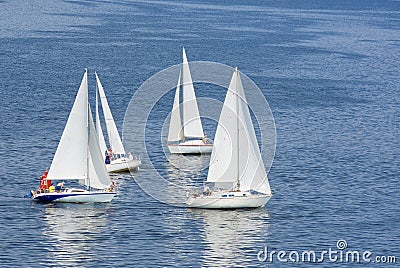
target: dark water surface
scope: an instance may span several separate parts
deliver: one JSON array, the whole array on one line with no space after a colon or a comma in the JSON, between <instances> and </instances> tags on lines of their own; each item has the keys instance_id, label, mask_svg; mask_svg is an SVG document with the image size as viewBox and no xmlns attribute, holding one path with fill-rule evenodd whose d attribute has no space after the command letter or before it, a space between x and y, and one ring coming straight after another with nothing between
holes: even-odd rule
<instances>
[{"instance_id":1,"label":"dark water surface","mask_svg":"<svg viewBox=\"0 0 400 268\"><path fill-rule=\"evenodd\" d=\"M212 1L187 2L177 1L29 1L19 1L0 1L0 123L1 173L0 196L0 267L163 267L306 266L310 263L284 263L276 260L271 264L257 261L257 253L266 246L271 250L321 251L336 248L338 239L345 239L350 250L371 251L375 255L396 256L399 264L400 170L400 1L343 1L233 1L217 4ZM50 165L85 68L90 72L91 99L94 94L94 69L98 72L105 88L117 125L121 130L126 108L136 89L152 75L181 61L181 47L186 47L189 60L212 61L238 67L260 87L267 99L275 118L277 137L276 155L269 176L274 195L265 208L253 210L219 211L193 210L161 203L145 194L129 174L117 175L121 192L112 203L87 205L34 203L22 196L38 184L38 176ZM168 162L160 150L160 137L155 135L147 140L152 153L152 163L144 163L136 178L152 181L148 174L153 165L164 174L170 174ZM213 95L222 100L222 91L205 91L197 90L198 97ZM191 172L179 171L175 177L190 180ZM205 121L205 129L213 136L215 123ZM323 266L329 267L345 265L325 259ZM172 103L166 103L164 112L168 113ZM201 176L205 178L207 170L201 170ZM380 267L396 267L393 263ZM159 118L161 126L165 118Z\"/></svg>"}]
</instances>

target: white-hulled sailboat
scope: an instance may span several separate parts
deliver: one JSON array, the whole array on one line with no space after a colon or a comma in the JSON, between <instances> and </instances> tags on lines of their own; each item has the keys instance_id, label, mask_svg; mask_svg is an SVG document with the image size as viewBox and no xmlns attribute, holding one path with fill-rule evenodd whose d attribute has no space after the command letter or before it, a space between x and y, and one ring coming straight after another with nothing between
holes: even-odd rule
<instances>
[{"instance_id":1,"label":"white-hulled sailboat","mask_svg":"<svg viewBox=\"0 0 400 268\"><path fill-rule=\"evenodd\" d=\"M96 131L88 100L88 87L87 70L86 70L74 103L48 173L46 180L59 181L78 180L81 185L86 185L85 189L73 188L64 190L57 192L48 192L36 193L31 197L35 200L50 202L70 202L74 203L101 202L110 202L117 193L107 190L111 182L109 175L106 169L100 149Z\"/></svg>"},{"instance_id":2,"label":"white-hulled sailboat","mask_svg":"<svg viewBox=\"0 0 400 268\"><path fill-rule=\"evenodd\" d=\"M183 62L181 71L179 75L171 116L167 145L171 154L192 154L211 153L212 149L212 142L204 133L199 112L189 67L184 47L183 49ZM180 110L180 91L181 79L182 81L182 89L183 101L182 105L183 109L183 127L182 124Z\"/></svg>"},{"instance_id":3,"label":"white-hulled sailboat","mask_svg":"<svg viewBox=\"0 0 400 268\"><path fill-rule=\"evenodd\" d=\"M119 172L138 169L141 164L141 161L139 157L135 157L130 153L126 153L125 149L123 145L114 120L102 85L98 77L97 73L95 73L96 79L96 127L98 135L99 143L108 172ZM107 132L110 149L111 150L107 150L106 144L101 125L98 108L98 95L99 95L103 111Z\"/></svg>"},{"instance_id":4,"label":"white-hulled sailboat","mask_svg":"<svg viewBox=\"0 0 400 268\"><path fill-rule=\"evenodd\" d=\"M239 73L236 67L232 77L219 120L219 123L216 131L210 165L207 178L207 183L213 183L213 189L206 186L202 194L193 193L188 196L187 203L189 207L229 209L232 208L252 208L264 206L268 201L272 195L265 168L262 160L243 87Z\"/></svg>"}]
</instances>

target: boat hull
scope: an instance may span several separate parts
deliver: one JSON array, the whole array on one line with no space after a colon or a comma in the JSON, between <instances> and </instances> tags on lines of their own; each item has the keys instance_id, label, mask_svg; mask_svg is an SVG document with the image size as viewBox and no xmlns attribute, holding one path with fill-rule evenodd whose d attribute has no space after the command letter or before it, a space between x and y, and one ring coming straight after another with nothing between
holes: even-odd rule
<instances>
[{"instance_id":1,"label":"boat hull","mask_svg":"<svg viewBox=\"0 0 400 268\"><path fill-rule=\"evenodd\" d=\"M178 144L169 144L167 145L169 150L171 154L207 154L211 153L213 148L213 144L204 143L203 140L192 140L194 141L190 141L182 142Z\"/></svg>"},{"instance_id":2,"label":"boat hull","mask_svg":"<svg viewBox=\"0 0 400 268\"><path fill-rule=\"evenodd\" d=\"M120 172L137 170L141 164L141 160L139 159L134 159L122 158L113 161L112 160L110 164L106 164L107 171L110 173L115 172Z\"/></svg>"},{"instance_id":3,"label":"boat hull","mask_svg":"<svg viewBox=\"0 0 400 268\"><path fill-rule=\"evenodd\" d=\"M37 201L48 202L74 203L104 203L111 202L116 194L115 192L95 191L81 191L77 192L69 191L63 192L46 193L34 194L33 199Z\"/></svg>"},{"instance_id":4,"label":"boat hull","mask_svg":"<svg viewBox=\"0 0 400 268\"><path fill-rule=\"evenodd\" d=\"M250 208L254 208L263 207L268 202L272 195L258 194L253 194L245 196L240 196L236 195L231 197L221 197L221 194L214 194L216 195L205 196L207 195L191 196L188 198L187 203L188 207L193 208L218 209L229 209Z\"/></svg>"}]
</instances>

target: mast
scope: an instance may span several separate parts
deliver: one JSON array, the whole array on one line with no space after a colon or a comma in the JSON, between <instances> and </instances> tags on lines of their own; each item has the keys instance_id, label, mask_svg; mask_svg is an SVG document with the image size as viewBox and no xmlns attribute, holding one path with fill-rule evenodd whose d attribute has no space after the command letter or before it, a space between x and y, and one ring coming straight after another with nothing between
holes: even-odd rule
<instances>
[{"instance_id":1,"label":"mast","mask_svg":"<svg viewBox=\"0 0 400 268\"><path fill-rule=\"evenodd\" d=\"M95 105L96 111L96 125L97 127L97 124L100 119L98 115L98 87L96 82L96 96L95 94L96 98L96 107ZM97 133L98 131L98 130L96 127Z\"/></svg>"},{"instance_id":2,"label":"mast","mask_svg":"<svg viewBox=\"0 0 400 268\"><path fill-rule=\"evenodd\" d=\"M86 156L87 160L86 171L86 186L87 190L90 190L90 186L89 171L89 134L90 136L89 124L88 115L86 119L87 127L87 152ZM88 99L88 93L86 96L86 105L87 113L89 116L90 109ZM88 80L86 80L86 85L88 89ZM86 71L87 74L87 69L85 69Z\"/></svg>"},{"instance_id":3,"label":"mast","mask_svg":"<svg viewBox=\"0 0 400 268\"><path fill-rule=\"evenodd\" d=\"M237 189L240 190L240 177L239 179L240 173L239 169L240 163L239 156L240 158L239 149L239 143L240 145L239 138L239 128L240 124L239 115L239 97L237 87L237 81L236 79L235 87L236 101L236 105L237 129L237 140L236 138L237 145L236 143L237 149ZM238 74L238 70L236 66L235 68L236 78L237 79Z\"/></svg>"}]
</instances>

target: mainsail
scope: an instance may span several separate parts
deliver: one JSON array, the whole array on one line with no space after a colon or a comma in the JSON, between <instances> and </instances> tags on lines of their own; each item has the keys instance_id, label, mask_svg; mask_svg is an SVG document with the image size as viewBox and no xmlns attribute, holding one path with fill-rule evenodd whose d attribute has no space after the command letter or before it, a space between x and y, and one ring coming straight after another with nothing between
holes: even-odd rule
<instances>
[{"instance_id":1,"label":"mainsail","mask_svg":"<svg viewBox=\"0 0 400 268\"><path fill-rule=\"evenodd\" d=\"M183 49L183 53L182 76L183 105L184 136L192 138L203 138L204 134L200 117L194 89L190 72L189 66L184 47Z\"/></svg>"},{"instance_id":2,"label":"mainsail","mask_svg":"<svg viewBox=\"0 0 400 268\"><path fill-rule=\"evenodd\" d=\"M107 133L110 146L114 154L125 154L125 150L120 137L110 109L108 103L103 87L97 75L97 73L95 73L96 77L97 87L99 94L103 110L104 117L106 124Z\"/></svg>"}]
</instances>

